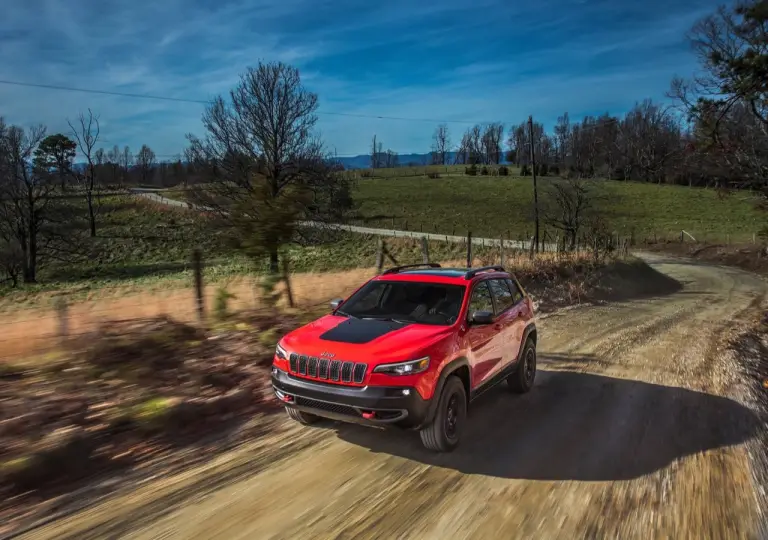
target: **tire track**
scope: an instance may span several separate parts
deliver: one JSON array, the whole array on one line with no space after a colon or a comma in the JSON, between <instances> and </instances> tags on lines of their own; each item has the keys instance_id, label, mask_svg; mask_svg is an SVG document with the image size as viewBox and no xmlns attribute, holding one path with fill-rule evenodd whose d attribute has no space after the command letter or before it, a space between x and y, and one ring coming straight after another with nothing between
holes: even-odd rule
<instances>
[{"instance_id":1,"label":"tire track","mask_svg":"<svg viewBox=\"0 0 768 540\"><path fill-rule=\"evenodd\" d=\"M650 262L686 284L683 290L666 297L570 310L566 315L549 317L541 324L541 368L533 392L515 397L500 387L473 405L462 446L453 453L438 455L425 451L414 433L384 432L347 425L287 431L282 452L266 453L247 475L236 471L249 460L241 455L230 470L222 469L218 483L189 481L184 494L163 513L141 505L121 508L116 500L108 514L82 516L63 529L54 524L34 538L102 537L159 538L437 538L716 538L757 538L758 513L752 488L746 443L753 440L759 426L755 413L728 394L734 391L732 362L724 359L719 346L735 321L745 317L766 300L766 283L746 273L655 257Z\"/></svg>"}]
</instances>

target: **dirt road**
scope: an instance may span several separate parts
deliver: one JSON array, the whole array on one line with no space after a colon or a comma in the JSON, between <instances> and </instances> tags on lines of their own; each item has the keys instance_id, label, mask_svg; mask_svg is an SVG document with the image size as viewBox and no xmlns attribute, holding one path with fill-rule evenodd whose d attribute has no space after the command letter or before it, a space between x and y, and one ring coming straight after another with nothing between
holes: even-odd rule
<instances>
[{"instance_id":1,"label":"dirt road","mask_svg":"<svg viewBox=\"0 0 768 540\"><path fill-rule=\"evenodd\" d=\"M761 520L751 481L746 443L760 427L756 415L738 402L739 388L734 382L735 363L721 349L722 339L745 314L763 302L767 290L764 281L741 271L652 256L652 265L683 283L682 290L664 296L564 311L541 321L540 368L534 391L519 398L500 386L470 411L471 426L458 452L438 456L422 450L417 435L330 424L323 428L299 429L283 421L278 433L179 476L149 482L122 496L29 533L26 538L85 539L126 537L140 539L177 538L265 539L270 538L689 538L757 538L756 524Z\"/></svg>"}]
</instances>

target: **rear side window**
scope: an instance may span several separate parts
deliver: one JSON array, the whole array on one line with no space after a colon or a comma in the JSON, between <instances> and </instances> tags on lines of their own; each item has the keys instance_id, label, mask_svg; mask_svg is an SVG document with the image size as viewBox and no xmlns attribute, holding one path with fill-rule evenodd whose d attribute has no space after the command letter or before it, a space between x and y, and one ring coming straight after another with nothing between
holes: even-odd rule
<instances>
[{"instance_id":1,"label":"rear side window","mask_svg":"<svg viewBox=\"0 0 768 540\"><path fill-rule=\"evenodd\" d=\"M508 285L511 292L512 292L514 304L516 304L522 300L524 296L522 292L514 280L507 279L506 281Z\"/></svg>"},{"instance_id":2,"label":"rear side window","mask_svg":"<svg viewBox=\"0 0 768 540\"><path fill-rule=\"evenodd\" d=\"M486 281L482 281L476 285L473 290L469 305L468 315L470 318L475 311L486 311L492 313L494 312L493 303L490 290Z\"/></svg>"},{"instance_id":3,"label":"rear side window","mask_svg":"<svg viewBox=\"0 0 768 540\"><path fill-rule=\"evenodd\" d=\"M507 284L507 280L499 279L493 279L488 282L496 303L496 313L498 314L503 312L513 306L515 302L512 292Z\"/></svg>"}]
</instances>

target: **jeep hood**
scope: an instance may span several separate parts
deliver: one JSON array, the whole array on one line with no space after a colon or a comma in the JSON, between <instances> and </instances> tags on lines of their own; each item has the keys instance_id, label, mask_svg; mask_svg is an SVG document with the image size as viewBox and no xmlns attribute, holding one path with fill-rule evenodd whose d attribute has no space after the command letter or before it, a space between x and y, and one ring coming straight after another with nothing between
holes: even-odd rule
<instances>
[{"instance_id":1,"label":"jeep hood","mask_svg":"<svg viewBox=\"0 0 768 540\"><path fill-rule=\"evenodd\" d=\"M286 335L281 342L288 352L318 357L323 356L336 359L363 362L375 364L409 360L414 355L445 337L451 335L451 327L364 319L356 319L332 315L327 315Z\"/></svg>"}]
</instances>

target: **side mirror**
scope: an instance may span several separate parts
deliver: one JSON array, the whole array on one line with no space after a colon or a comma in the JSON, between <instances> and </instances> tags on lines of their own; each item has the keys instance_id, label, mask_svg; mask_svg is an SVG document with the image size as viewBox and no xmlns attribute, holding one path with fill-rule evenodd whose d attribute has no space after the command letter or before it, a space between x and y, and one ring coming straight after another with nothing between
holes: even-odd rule
<instances>
[{"instance_id":1,"label":"side mirror","mask_svg":"<svg viewBox=\"0 0 768 540\"><path fill-rule=\"evenodd\" d=\"M333 300L329 303L333 311L336 311L341 305L344 301L343 299L339 298Z\"/></svg>"},{"instance_id":2,"label":"side mirror","mask_svg":"<svg viewBox=\"0 0 768 540\"><path fill-rule=\"evenodd\" d=\"M485 325L492 324L494 319L493 313L486 311L475 311L471 317L471 323L479 325Z\"/></svg>"}]
</instances>

